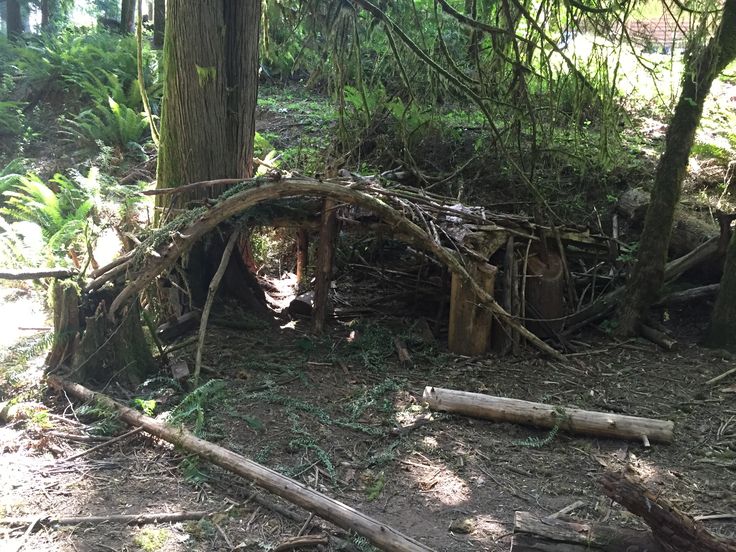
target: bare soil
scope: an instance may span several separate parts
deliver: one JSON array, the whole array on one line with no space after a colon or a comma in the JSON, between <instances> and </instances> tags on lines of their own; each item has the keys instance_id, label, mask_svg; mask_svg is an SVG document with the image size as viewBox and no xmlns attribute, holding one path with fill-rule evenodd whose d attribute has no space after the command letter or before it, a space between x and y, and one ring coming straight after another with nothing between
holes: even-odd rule
<instances>
[{"instance_id":1,"label":"bare soil","mask_svg":"<svg viewBox=\"0 0 736 552\"><path fill-rule=\"evenodd\" d=\"M699 328L691 325L681 332L682 347L676 352L664 352L641 340L619 342L601 333L590 334L565 364L546 361L529 352L518 358L464 358L445 353L441 342L431 343L417 333L413 321L386 317L368 322L334 323L328 336L311 337L304 322L284 323L282 328L249 322L249 329L239 329L237 312L219 317L232 327L214 326L208 334L205 362L208 376L225 384L210 383L211 395L204 403L202 436L289 475L392 526L439 551L509 551L514 512L520 509L548 515L580 499L585 504L571 515L577 519L644 528L640 521L604 497L597 482L604 470L630 470L689 515L736 514L736 375L706 387L705 381L735 366L732 355L688 344ZM42 528L24 536L24 528L2 527L1 549L47 551L148 550L267 550L301 531L319 533L335 528L299 509L257 490L244 480L195 460L148 436L140 435L69 462L64 458L98 443L71 441L69 435L89 435L95 419L65 396L44 395L51 415L46 422L19 420L0 427L0 489L3 516L66 516L206 510L219 513L209 520L129 527L113 523ZM515 425L435 413L430 422L405 432L400 430L427 413L420 397L426 384L567 406L675 420L675 441L670 446L556 434ZM146 390L159 401L158 411L170 410L183 394L160 384ZM403 335L412 354L413 364L401 366L392 347L394 335ZM705 521L709 530L736 538L736 518ZM263 506L264 499L288 509L293 520ZM131 397L113 384L106 392L126 402ZM358 538L341 533L358 550L369 550ZM178 354L191 365L192 348ZM332 538L329 550L341 549L338 541Z\"/></svg>"}]
</instances>

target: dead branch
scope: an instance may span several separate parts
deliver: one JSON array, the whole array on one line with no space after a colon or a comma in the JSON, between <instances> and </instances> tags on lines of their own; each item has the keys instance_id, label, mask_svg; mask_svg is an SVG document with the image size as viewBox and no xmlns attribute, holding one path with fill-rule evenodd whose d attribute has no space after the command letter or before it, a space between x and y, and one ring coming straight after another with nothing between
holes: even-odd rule
<instances>
[{"instance_id":1,"label":"dead branch","mask_svg":"<svg viewBox=\"0 0 736 552\"><path fill-rule=\"evenodd\" d=\"M182 427L170 426L155 420L117 402L103 394L94 392L80 385L65 381L55 376L49 376L48 381L49 385L86 401L96 401L117 412L121 420L133 426L138 427L153 435L201 457L227 470L250 480L259 486L314 513L346 530L352 530L365 537L377 546L389 552L432 552L431 548L366 515L303 484L248 459L229 450L196 437Z\"/></svg>"},{"instance_id":2,"label":"dead branch","mask_svg":"<svg viewBox=\"0 0 736 552\"><path fill-rule=\"evenodd\" d=\"M201 369L202 355L205 339L208 320L217 290L228 265L234 247L241 233L237 230L232 232L225 247L220 263L209 285L206 301L201 316L199 329L194 371L193 376L193 383L196 388Z\"/></svg>"},{"instance_id":3,"label":"dead branch","mask_svg":"<svg viewBox=\"0 0 736 552\"><path fill-rule=\"evenodd\" d=\"M61 517L42 514L38 516L24 517L0 517L0 524L12 526L25 526L34 524L41 527L89 524L96 524L108 522L135 525L154 523L163 523L202 519L213 514L205 511L177 512L142 513L138 514L118 514L94 516Z\"/></svg>"},{"instance_id":4,"label":"dead branch","mask_svg":"<svg viewBox=\"0 0 736 552\"><path fill-rule=\"evenodd\" d=\"M601 480L605 494L633 513L641 517L650 527L654 536L665 551L678 552L736 552L736 541L724 539L709 532L702 523L695 521L689 516L681 512L658 494L653 492L632 477L621 473L606 473Z\"/></svg>"},{"instance_id":5,"label":"dead branch","mask_svg":"<svg viewBox=\"0 0 736 552\"><path fill-rule=\"evenodd\" d=\"M78 270L70 269L54 267L55 268L41 268L37 269L33 268L21 269L17 270L5 269L0 270L0 280L30 280L48 278L67 279L78 275Z\"/></svg>"}]
</instances>

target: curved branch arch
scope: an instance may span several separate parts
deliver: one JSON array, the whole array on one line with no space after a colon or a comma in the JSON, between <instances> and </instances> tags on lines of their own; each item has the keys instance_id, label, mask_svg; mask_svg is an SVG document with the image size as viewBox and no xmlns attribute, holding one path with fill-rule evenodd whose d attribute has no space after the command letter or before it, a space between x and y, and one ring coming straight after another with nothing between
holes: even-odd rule
<instances>
[{"instance_id":1,"label":"curved branch arch","mask_svg":"<svg viewBox=\"0 0 736 552\"><path fill-rule=\"evenodd\" d=\"M482 289L465 268L462 256L437 242L419 226L410 220L400 211L394 208L380 198L370 194L368 188L354 182L347 184L340 180L322 181L300 177L273 181L256 181L254 185L219 202L178 234L166 245L159 249L158 256L146 256L134 279L127 284L111 304L109 314L112 319L120 308L154 281L159 275L172 268L178 259L206 234L228 219L254 206L267 201L292 197L308 196L326 198L362 207L372 212L390 226L403 241L432 254L449 269L473 289L480 303L490 310L501 322L514 329L539 350L560 360L565 357L523 326L500 306L491 295Z\"/></svg>"}]
</instances>

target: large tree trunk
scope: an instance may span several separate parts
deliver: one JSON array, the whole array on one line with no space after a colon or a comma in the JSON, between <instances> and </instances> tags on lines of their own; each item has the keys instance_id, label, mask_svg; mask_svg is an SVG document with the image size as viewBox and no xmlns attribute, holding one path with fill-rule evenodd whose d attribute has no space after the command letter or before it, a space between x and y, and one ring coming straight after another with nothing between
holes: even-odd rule
<instances>
[{"instance_id":1,"label":"large tree trunk","mask_svg":"<svg viewBox=\"0 0 736 552\"><path fill-rule=\"evenodd\" d=\"M21 13L20 0L6 0L6 17L7 35L10 40L14 39L23 32L23 23Z\"/></svg>"},{"instance_id":2,"label":"large tree trunk","mask_svg":"<svg viewBox=\"0 0 736 552\"><path fill-rule=\"evenodd\" d=\"M197 2L182 0L168 0L164 50L165 82L165 99L163 107L157 183L160 188L174 187L197 181L225 178L248 178L252 172L252 159L258 79L258 53L260 2L253 0L201 0ZM186 270L194 304L199 306L203 304L210 278L219 262L224 240L219 237L192 251ZM232 258L222 286L223 293L242 296L244 289L251 287L251 307L266 300L259 294L254 278L245 286L241 275L248 273L239 255ZM218 195L223 188L211 187L165 197L157 202L158 209L185 208L190 202Z\"/></svg>"},{"instance_id":3,"label":"large tree trunk","mask_svg":"<svg viewBox=\"0 0 736 552\"><path fill-rule=\"evenodd\" d=\"M133 33L134 29L135 15L136 0L122 0L121 7L121 20L120 29L121 33L126 34Z\"/></svg>"},{"instance_id":4,"label":"large tree trunk","mask_svg":"<svg viewBox=\"0 0 736 552\"><path fill-rule=\"evenodd\" d=\"M736 350L736 232L733 232L728 249L719 292L714 309L706 342L707 346Z\"/></svg>"},{"instance_id":5,"label":"large tree trunk","mask_svg":"<svg viewBox=\"0 0 736 552\"><path fill-rule=\"evenodd\" d=\"M155 49L159 49L163 48L164 42L166 7L166 0L155 0L154 7L153 30L154 28L153 41L153 46Z\"/></svg>"},{"instance_id":6,"label":"large tree trunk","mask_svg":"<svg viewBox=\"0 0 736 552\"><path fill-rule=\"evenodd\" d=\"M696 57L688 59L680 97L667 132L664 152L659 161L650 205L647 212L636 263L632 276L627 285L627 299L621 306L619 331L626 336L637 331L649 308L657 299L663 280L664 268L674 216L696 131L699 125L705 100L709 93L713 81L736 56L736 0L726 0L721 21L716 33Z\"/></svg>"},{"instance_id":7,"label":"large tree trunk","mask_svg":"<svg viewBox=\"0 0 736 552\"><path fill-rule=\"evenodd\" d=\"M41 27L44 31L47 29L51 20L51 0L41 0L41 6L40 4L41 12Z\"/></svg>"}]
</instances>

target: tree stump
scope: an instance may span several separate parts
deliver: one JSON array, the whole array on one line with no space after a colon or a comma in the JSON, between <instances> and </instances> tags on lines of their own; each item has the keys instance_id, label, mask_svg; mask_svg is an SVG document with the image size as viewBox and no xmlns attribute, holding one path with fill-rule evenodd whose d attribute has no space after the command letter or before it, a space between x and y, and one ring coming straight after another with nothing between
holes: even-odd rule
<instances>
[{"instance_id":1,"label":"tree stump","mask_svg":"<svg viewBox=\"0 0 736 552\"><path fill-rule=\"evenodd\" d=\"M53 369L70 361L74 354L79 337L80 323L80 290L76 283L66 280L56 280L53 285L52 290L54 317L54 332L52 348L46 360L46 364L49 368Z\"/></svg>"},{"instance_id":2,"label":"tree stump","mask_svg":"<svg viewBox=\"0 0 736 552\"><path fill-rule=\"evenodd\" d=\"M150 346L143 333L138 304L134 303L115 325L107 318L107 310L104 300L97 305L94 315L86 318L84 332L74 355L71 374L75 381L85 382L94 380L106 383L114 378L120 381L125 381L136 386L157 369L152 355Z\"/></svg>"}]
</instances>

